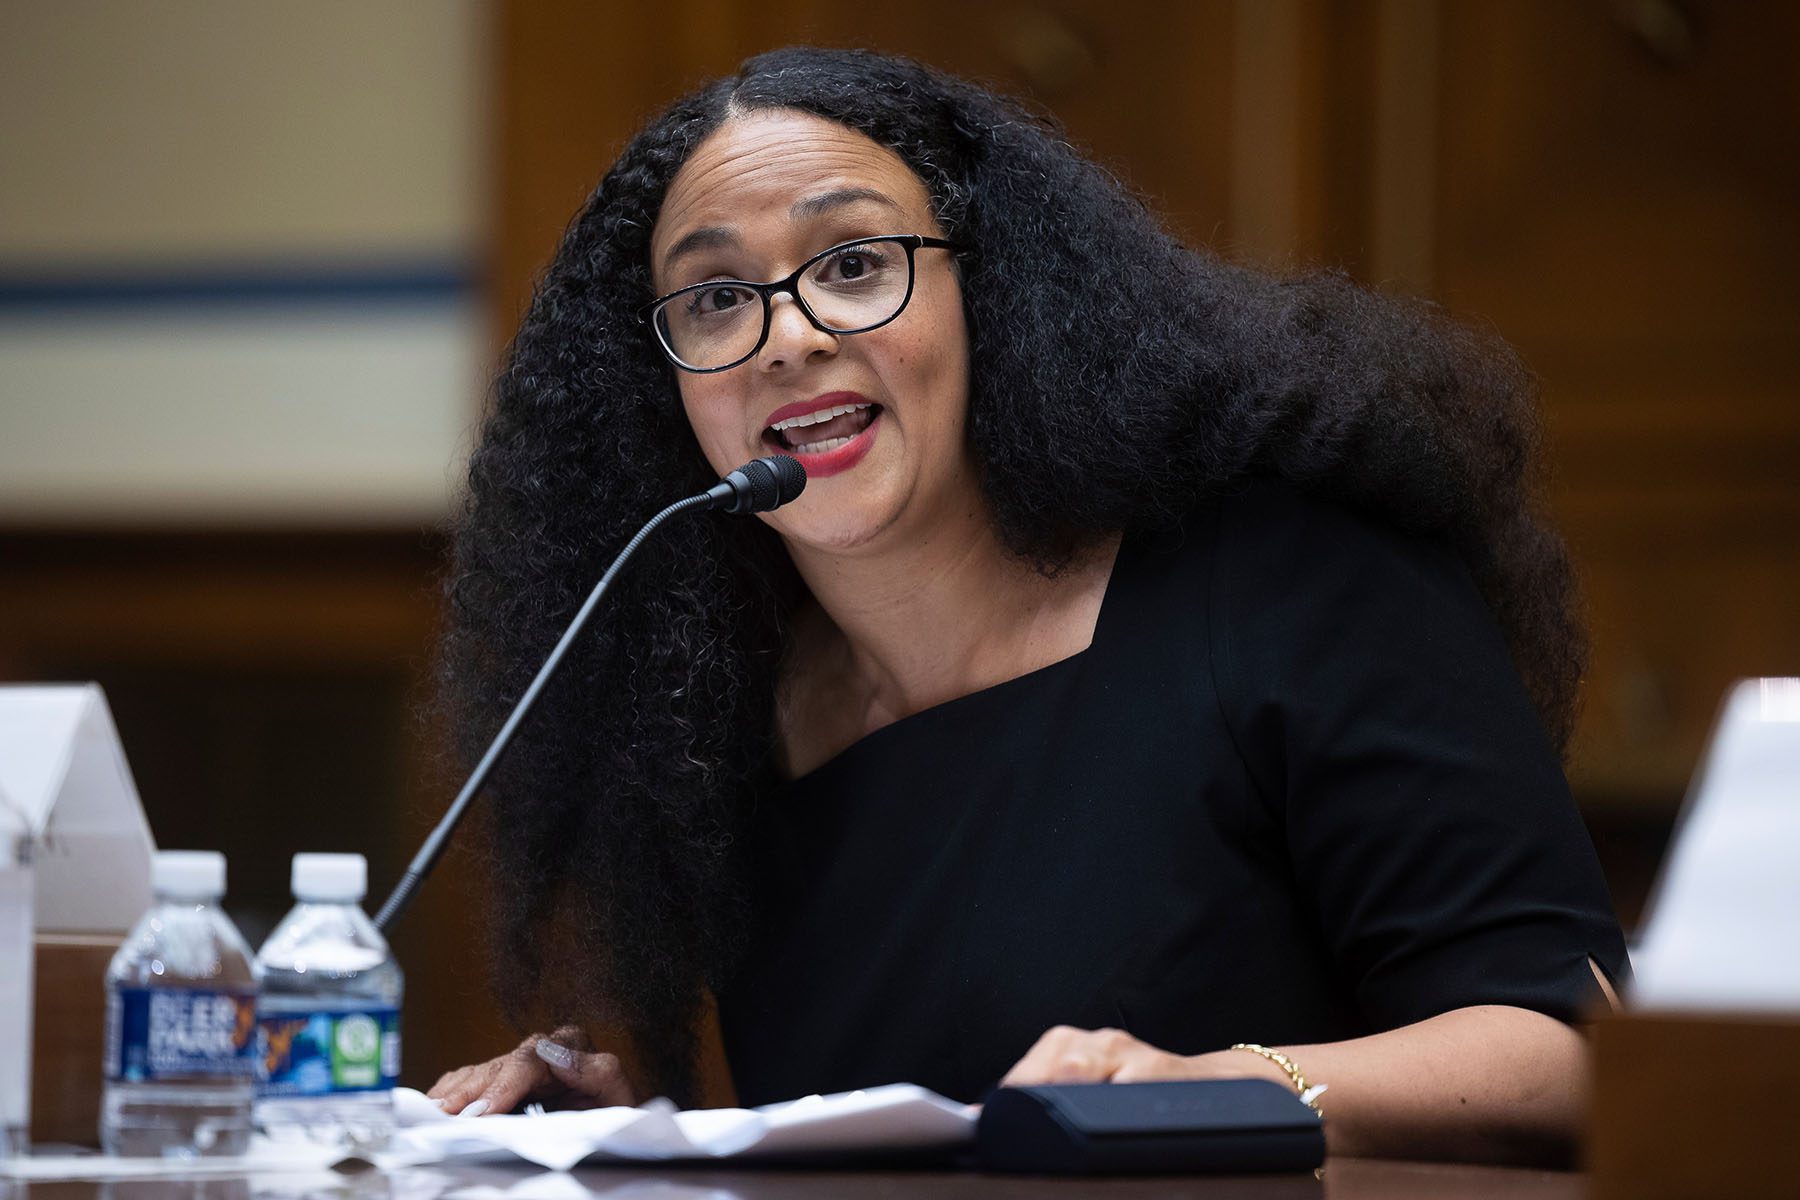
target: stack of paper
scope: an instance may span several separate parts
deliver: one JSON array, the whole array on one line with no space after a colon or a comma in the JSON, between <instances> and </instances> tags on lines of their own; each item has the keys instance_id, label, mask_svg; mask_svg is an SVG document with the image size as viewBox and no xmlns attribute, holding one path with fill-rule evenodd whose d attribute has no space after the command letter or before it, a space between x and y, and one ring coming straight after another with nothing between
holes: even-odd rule
<instances>
[{"instance_id":1,"label":"stack of paper","mask_svg":"<svg viewBox=\"0 0 1800 1200\"><path fill-rule=\"evenodd\" d=\"M882 1152L955 1147L972 1141L980 1106L958 1104L914 1084L894 1084L862 1091L818 1096L751 1109L678 1110L664 1099L641 1106L469 1118L448 1116L416 1090L397 1089L396 1100L400 1127L383 1150L368 1152L310 1142L298 1134L257 1137L246 1156L179 1160L114 1158L98 1155L0 1158L0 1179L121 1178L176 1174L316 1172L332 1166L368 1162L391 1172L443 1163L530 1163L563 1172L583 1161L653 1161Z\"/></svg>"},{"instance_id":2,"label":"stack of paper","mask_svg":"<svg viewBox=\"0 0 1800 1200\"><path fill-rule=\"evenodd\" d=\"M417 1092L401 1088L396 1097L402 1126L386 1149L371 1156L378 1167L395 1168L451 1161L522 1160L563 1171L582 1161L706 1159L825 1153L847 1153L952 1147L972 1141L980 1107L957 1103L913 1084L894 1084L862 1091L818 1096L752 1109L677 1110L666 1100L637 1107L467 1118L447 1116Z\"/></svg>"}]
</instances>

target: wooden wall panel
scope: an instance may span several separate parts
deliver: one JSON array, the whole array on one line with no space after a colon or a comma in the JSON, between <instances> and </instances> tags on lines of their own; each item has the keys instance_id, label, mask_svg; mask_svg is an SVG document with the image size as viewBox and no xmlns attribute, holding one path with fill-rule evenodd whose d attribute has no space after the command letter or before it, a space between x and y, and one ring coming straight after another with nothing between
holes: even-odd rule
<instances>
[{"instance_id":1,"label":"wooden wall panel","mask_svg":"<svg viewBox=\"0 0 1800 1200\"><path fill-rule=\"evenodd\" d=\"M1800 624L1792 598L1800 589L1800 311L1800 157L1786 151L1800 131L1800 88L1790 67L1800 43L1800 10L1782 3L1608 5L1485 1L1433 7L1439 81L1426 106L1436 114L1433 142L1419 152L1434 163L1429 288L1454 313L1491 323L1541 375L1555 474L1554 500L1586 576L1597 650L1579 737L1576 781L1593 800L1670 806L1680 795L1724 688L1737 675L1800 672Z\"/></svg>"},{"instance_id":2,"label":"wooden wall panel","mask_svg":"<svg viewBox=\"0 0 1800 1200\"><path fill-rule=\"evenodd\" d=\"M501 6L497 21L498 120L495 313L500 337L510 336L536 278L570 218L633 133L649 117L691 87L732 71L751 54L790 44L857 46L912 56L1033 100L1057 113L1073 137L1151 198L1185 237L1203 240L1227 235L1230 101L1235 52L1233 7L1222 0L1155 0L1121 11L1103 0L970 5L959 0L914 0L871 7L810 0L679 0L658 6L588 4L579 0L518 0Z\"/></svg>"}]
</instances>

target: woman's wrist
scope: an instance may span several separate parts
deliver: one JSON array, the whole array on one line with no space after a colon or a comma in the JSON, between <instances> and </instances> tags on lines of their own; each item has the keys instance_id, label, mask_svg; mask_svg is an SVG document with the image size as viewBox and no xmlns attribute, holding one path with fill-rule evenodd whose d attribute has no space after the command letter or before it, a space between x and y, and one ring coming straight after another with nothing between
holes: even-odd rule
<instances>
[{"instance_id":1,"label":"woman's wrist","mask_svg":"<svg viewBox=\"0 0 1800 1200\"><path fill-rule=\"evenodd\" d=\"M1281 1073L1284 1082L1291 1086L1301 1100L1318 1113L1317 1098L1326 1091L1326 1085L1308 1078L1297 1061L1283 1051L1256 1043L1238 1043L1230 1047L1228 1052L1234 1052L1257 1058L1268 1063Z\"/></svg>"},{"instance_id":2,"label":"woman's wrist","mask_svg":"<svg viewBox=\"0 0 1800 1200\"><path fill-rule=\"evenodd\" d=\"M1287 1074L1272 1062L1250 1054L1227 1049L1191 1056L1189 1060L1194 1066L1194 1076L1198 1078L1246 1078L1265 1079L1291 1087L1291 1082Z\"/></svg>"}]
</instances>

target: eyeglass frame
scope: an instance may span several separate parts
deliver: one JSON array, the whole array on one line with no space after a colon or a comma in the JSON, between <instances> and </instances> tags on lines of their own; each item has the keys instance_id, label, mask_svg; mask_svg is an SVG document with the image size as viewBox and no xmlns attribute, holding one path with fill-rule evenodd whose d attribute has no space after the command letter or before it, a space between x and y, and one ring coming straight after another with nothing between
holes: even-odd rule
<instances>
[{"instance_id":1,"label":"eyeglass frame","mask_svg":"<svg viewBox=\"0 0 1800 1200\"><path fill-rule=\"evenodd\" d=\"M814 328L835 336L858 334L880 328L896 319L905 311L916 286L916 252L923 248L941 248L958 255L964 250L960 245L944 239L915 234L868 236L836 244L808 258L789 275L777 281L761 283L735 279L713 279L686 286L653 300L638 311L638 320L650 325L659 347L674 366L689 373L710 374L732 369L754 358L766 344L772 328L774 296L783 293L791 295L800 311ZM798 289L799 281L809 268L832 254L875 242L897 242L905 247L908 264L908 281L906 291L894 312L880 321L853 329L835 329L825 324L812 309ZM677 356L655 319L659 310L681 296L707 288L720 286L737 286L755 292L761 301L764 317L761 332L754 346L739 359L718 367L696 367L687 364Z\"/></svg>"}]
</instances>

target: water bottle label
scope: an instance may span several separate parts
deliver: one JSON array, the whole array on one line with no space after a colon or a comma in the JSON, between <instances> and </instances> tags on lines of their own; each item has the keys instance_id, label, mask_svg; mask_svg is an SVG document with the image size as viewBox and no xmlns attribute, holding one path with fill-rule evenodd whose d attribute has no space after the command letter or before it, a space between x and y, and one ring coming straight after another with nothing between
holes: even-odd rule
<instances>
[{"instance_id":1,"label":"water bottle label","mask_svg":"<svg viewBox=\"0 0 1800 1200\"><path fill-rule=\"evenodd\" d=\"M117 988L108 994L107 1076L113 1082L149 1082L169 1078L254 1079L256 1071L255 992L178 988Z\"/></svg>"},{"instance_id":2,"label":"water bottle label","mask_svg":"<svg viewBox=\"0 0 1800 1200\"><path fill-rule=\"evenodd\" d=\"M400 1058L399 1013L395 1007L291 1013L263 1013L258 1019L258 1039L261 1064L260 1089L263 1096L309 1096L393 1088L397 1084Z\"/></svg>"}]
</instances>

